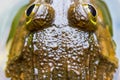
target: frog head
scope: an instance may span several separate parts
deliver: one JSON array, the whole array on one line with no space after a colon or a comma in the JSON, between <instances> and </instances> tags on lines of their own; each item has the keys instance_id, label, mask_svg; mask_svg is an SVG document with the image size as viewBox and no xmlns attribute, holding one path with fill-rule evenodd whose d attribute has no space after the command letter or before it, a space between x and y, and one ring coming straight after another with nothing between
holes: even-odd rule
<instances>
[{"instance_id":1,"label":"frog head","mask_svg":"<svg viewBox=\"0 0 120 80\"><path fill-rule=\"evenodd\" d=\"M89 2L89 0L84 0L86 1L80 0L71 0L73 1L69 0L39 0L35 2L28 7L26 11L26 23L27 27L30 31L39 30L42 28L43 28L53 25L59 26L68 25L68 26L80 28L81 30L88 31L95 31L97 28L96 24L97 20L96 15L97 17L97 13L96 10L92 4L87 2Z\"/></svg>"}]
</instances>

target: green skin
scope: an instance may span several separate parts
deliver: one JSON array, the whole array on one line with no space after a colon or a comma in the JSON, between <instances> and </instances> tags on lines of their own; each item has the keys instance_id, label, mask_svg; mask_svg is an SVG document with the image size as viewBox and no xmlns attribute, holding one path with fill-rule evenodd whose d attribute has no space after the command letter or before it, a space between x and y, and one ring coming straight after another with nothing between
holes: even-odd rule
<instances>
[{"instance_id":1,"label":"green skin","mask_svg":"<svg viewBox=\"0 0 120 80\"><path fill-rule=\"evenodd\" d=\"M11 77L11 80L66 80L112 80L114 72L118 65L118 61L116 57L115 56L115 51L111 34L109 26L109 24L106 24L105 19L104 19L98 16L102 15L103 18L107 13L99 13L100 8L98 4L98 2L101 4L104 3L99 0L96 2L93 0L90 1L88 0L83 1L79 3L77 0L71 2L71 0L53 0L53 2L48 2L52 0L50 0L47 2L43 1L42 3L40 0L29 6L26 10L26 21L23 26L17 28L16 33L13 40L12 46L10 50L9 58L7 64L6 71L6 75L7 77ZM88 2L95 7L97 14L95 15L91 12L89 7L88 6ZM33 9L29 8L34 5ZM101 19L103 21L98 21ZM102 6L106 6L105 4Z\"/></svg>"}]
</instances>

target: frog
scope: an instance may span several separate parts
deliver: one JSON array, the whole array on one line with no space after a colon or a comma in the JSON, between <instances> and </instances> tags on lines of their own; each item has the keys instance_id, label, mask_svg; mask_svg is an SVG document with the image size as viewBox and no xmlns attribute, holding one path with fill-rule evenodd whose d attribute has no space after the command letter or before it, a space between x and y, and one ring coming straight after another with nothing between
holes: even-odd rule
<instances>
[{"instance_id":1,"label":"frog","mask_svg":"<svg viewBox=\"0 0 120 80\"><path fill-rule=\"evenodd\" d=\"M112 24L111 15L110 17L109 11L106 4L103 0L35 0L31 0L31 2L27 8L26 8L24 16L22 19L22 26L21 24L19 28L18 26L13 39L13 40L9 54L6 68L5 72L7 77L11 78L11 80L113 80L113 76L118 66L118 60L115 54L115 44L113 39Z\"/></svg>"}]
</instances>

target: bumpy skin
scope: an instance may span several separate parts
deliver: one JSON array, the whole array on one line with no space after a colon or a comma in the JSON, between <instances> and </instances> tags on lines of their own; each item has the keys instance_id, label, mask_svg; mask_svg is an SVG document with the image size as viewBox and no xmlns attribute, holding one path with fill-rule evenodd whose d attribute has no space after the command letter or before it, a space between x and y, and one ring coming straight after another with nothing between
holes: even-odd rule
<instances>
[{"instance_id":1,"label":"bumpy skin","mask_svg":"<svg viewBox=\"0 0 120 80\"><path fill-rule=\"evenodd\" d=\"M85 30L77 26L77 27L73 25L70 25L69 21L69 17L67 13L71 4L71 0L53 0L53 4L52 2L51 5L54 9L55 13L54 21L48 26L44 28L42 28L36 31L30 31L25 28L25 26L21 27L16 33L20 35L15 35L15 37L13 41L13 46L12 46L10 51L9 58L6 69L6 75L12 79L10 80L111 80L113 79L113 75L117 66L117 59L116 59L111 36L107 26L102 23L98 20L97 25L97 29L91 31L91 29L89 32L89 29ZM75 3L79 3L75 0L74 2ZM98 13L98 16L103 14ZM31 27L31 25L30 25L26 27ZM92 28L92 25L88 26ZM58 2L62 2L60 3L58 5ZM87 0L84 2L86 3ZM18 33L21 32L20 34Z\"/></svg>"}]
</instances>

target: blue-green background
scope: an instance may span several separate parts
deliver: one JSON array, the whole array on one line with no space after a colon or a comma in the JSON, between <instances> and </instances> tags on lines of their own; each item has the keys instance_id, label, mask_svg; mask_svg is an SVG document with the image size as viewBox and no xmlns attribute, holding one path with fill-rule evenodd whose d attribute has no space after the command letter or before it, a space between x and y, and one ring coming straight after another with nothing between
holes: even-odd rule
<instances>
[{"instance_id":1,"label":"blue-green background","mask_svg":"<svg viewBox=\"0 0 120 80\"><path fill-rule=\"evenodd\" d=\"M0 0L0 80L10 80L6 78L5 77L4 72L5 64L7 60L7 56L8 52L6 50L5 43L7 39L9 33L10 27L10 26L15 15L21 6L22 6L28 3L30 1L28 0ZM112 18L113 22L114 37L113 37L117 45L117 51L116 49L117 56L120 60L120 26L119 28L120 24L120 0L104 0L107 4L111 13ZM119 68L116 73L114 79L115 80L120 80L120 68Z\"/></svg>"}]
</instances>

